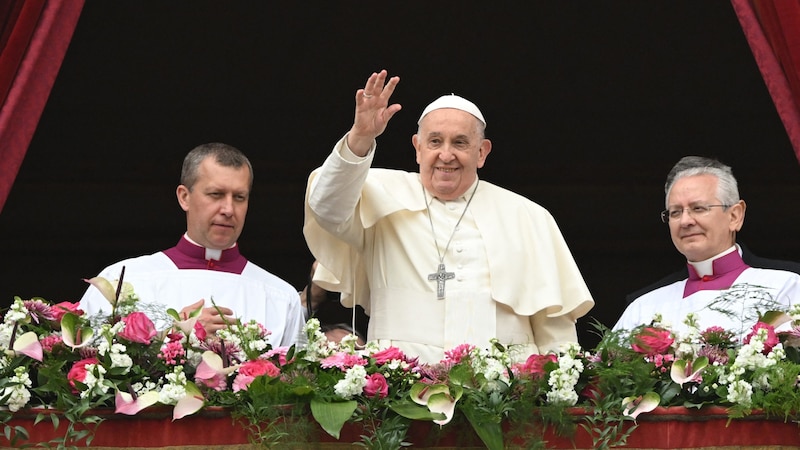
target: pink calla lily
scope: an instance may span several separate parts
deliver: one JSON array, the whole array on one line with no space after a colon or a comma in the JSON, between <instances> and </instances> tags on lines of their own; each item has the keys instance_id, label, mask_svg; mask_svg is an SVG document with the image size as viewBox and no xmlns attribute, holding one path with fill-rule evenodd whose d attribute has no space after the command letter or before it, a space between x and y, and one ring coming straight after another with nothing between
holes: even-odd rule
<instances>
[{"instance_id":1,"label":"pink calla lily","mask_svg":"<svg viewBox=\"0 0 800 450\"><path fill-rule=\"evenodd\" d=\"M654 392L650 392L642 396L634 397L628 397L622 400L624 408L623 415L631 417L635 419L639 414L652 411L660 404L660 396Z\"/></svg>"},{"instance_id":2,"label":"pink calla lily","mask_svg":"<svg viewBox=\"0 0 800 450\"><path fill-rule=\"evenodd\" d=\"M189 415L193 414L201 409L204 405L204 398L198 387L194 383L188 382L185 388L186 390L186 395L178 401L173 410L173 420L177 420Z\"/></svg>"},{"instance_id":3,"label":"pink calla lily","mask_svg":"<svg viewBox=\"0 0 800 450\"><path fill-rule=\"evenodd\" d=\"M187 336L191 334L192 330L194 330L196 322L198 321L198 317L191 317L185 320L174 320L174 326L181 330Z\"/></svg>"},{"instance_id":4,"label":"pink calla lily","mask_svg":"<svg viewBox=\"0 0 800 450\"><path fill-rule=\"evenodd\" d=\"M217 354L212 351L205 351L202 356L202 360L197 367L195 375L195 381L201 382L207 386L217 389L225 385L226 381L228 375L238 369L240 365L232 365L224 368L222 358Z\"/></svg>"},{"instance_id":5,"label":"pink calla lily","mask_svg":"<svg viewBox=\"0 0 800 450\"><path fill-rule=\"evenodd\" d=\"M102 277L95 277L90 279L84 279L84 281L88 282L99 290L103 296L103 297L107 299L112 306L116 305L117 300L117 296L115 287L106 279Z\"/></svg>"},{"instance_id":6,"label":"pink calla lily","mask_svg":"<svg viewBox=\"0 0 800 450\"><path fill-rule=\"evenodd\" d=\"M32 332L27 332L16 338L12 346L13 354L23 354L37 361L42 361L43 357L43 349L36 333L31 331Z\"/></svg>"},{"instance_id":7,"label":"pink calla lily","mask_svg":"<svg viewBox=\"0 0 800 450\"><path fill-rule=\"evenodd\" d=\"M117 391L115 398L115 412L120 414L133 415L137 414L140 411L158 402L159 400L159 394L154 391L150 391L144 394L140 395L134 400L133 396L129 393L121 391Z\"/></svg>"},{"instance_id":8,"label":"pink calla lily","mask_svg":"<svg viewBox=\"0 0 800 450\"><path fill-rule=\"evenodd\" d=\"M682 386L684 383L697 380L700 378L700 374L708 364L708 358L704 356L698 358L693 361L679 360L674 361L671 370L671 379L676 383Z\"/></svg>"}]
</instances>

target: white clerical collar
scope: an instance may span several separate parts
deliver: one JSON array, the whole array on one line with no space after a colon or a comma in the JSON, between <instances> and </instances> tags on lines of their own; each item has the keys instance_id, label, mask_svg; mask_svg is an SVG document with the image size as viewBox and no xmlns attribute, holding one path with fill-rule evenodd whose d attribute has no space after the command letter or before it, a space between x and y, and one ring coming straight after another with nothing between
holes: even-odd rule
<instances>
[{"instance_id":1,"label":"white clerical collar","mask_svg":"<svg viewBox=\"0 0 800 450\"><path fill-rule=\"evenodd\" d=\"M474 191L477 183L480 181L476 176L475 180L465 192L455 200L442 200L434 196L424 188L427 204L429 207L434 199L435 199L444 204L448 202L467 202Z\"/></svg>"},{"instance_id":2,"label":"white clerical collar","mask_svg":"<svg viewBox=\"0 0 800 450\"><path fill-rule=\"evenodd\" d=\"M730 253L738 249L738 246L734 244L732 247L708 259L698 262L686 261L693 266L695 270L700 277L713 275L713 262L717 259ZM739 250L740 255L742 250Z\"/></svg>"},{"instance_id":3,"label":"white clerical collar","mask_svg":"<svg viewBox=\"0 0 800 450\"><path fill-rule=\"evenodd\" d=\"M213 260L220 261L222 255L223 249L214 249L205 247L192 240L188 235L188 232L184 236L186 240L193 244L199 247L203 247L205 250L205 260ZM236 243L234 243L230 248L236 247Z\"/></svg>"}]
</instances>

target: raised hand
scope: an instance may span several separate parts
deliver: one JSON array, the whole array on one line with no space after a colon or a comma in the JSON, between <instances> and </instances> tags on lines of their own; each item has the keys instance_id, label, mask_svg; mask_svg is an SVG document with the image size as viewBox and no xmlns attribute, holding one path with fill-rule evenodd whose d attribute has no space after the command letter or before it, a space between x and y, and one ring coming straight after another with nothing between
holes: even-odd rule
<instances>
[{"instance_id":1,"label":"raised hand","mask_svg":"<svg viewBox=\"0 0 800 450\"><path fill-rule=\"evenodd\" d=\"M358 89L355 98L355 117L353 126L348 134L347 143L351 151L358 156L366 156L375 138L383 133L390 119L402 108L400 104L389 104L390 98L400 80L398 75L387 79L388 74L386 70L371 74L363 89Z\"/></svg>"}]
</instances>

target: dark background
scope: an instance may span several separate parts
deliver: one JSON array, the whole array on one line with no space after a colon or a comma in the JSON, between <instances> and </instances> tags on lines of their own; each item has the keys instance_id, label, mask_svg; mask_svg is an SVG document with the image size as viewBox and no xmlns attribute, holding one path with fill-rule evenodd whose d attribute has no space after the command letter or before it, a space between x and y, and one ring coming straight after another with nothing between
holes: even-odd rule
<instances>
[{"instance_id":1,"label":"dark background","mask_svg":"<svg viewBox=\"0 0 800 450\"><path fill-rule=\"evenodd\" d=\"M611 326L624 307L624 296L684 264L657 215L664 205L663 180L678 158L690 154L718 157L733 167L749 211L740 239L761 256L800 260L800 242L797 231L800 169L729 1L482 2L450 1L362 2L146 1L111 2L88 0L36 133L0 219L0 301L7 305L15 296L77 301L87 286L83 281L114 261L171 247L185 230L185 220L174 195L183 156L196 145L216 140L234 145L249 155L255 167L255 185L241 245L244 255L301 289L312 259L301 234L304 180L351 125L355 92L372 72L385 68L402 80L392 100L404 105L380 140L375 165L416 170L410 138L422 108L441 94L455 92L480 105L495 147L479 176L527 196L550 210L558 221L598 305L589 315ZM584 345L593 345L588 318L579 324Z\"/></svg>"}]
</instances>

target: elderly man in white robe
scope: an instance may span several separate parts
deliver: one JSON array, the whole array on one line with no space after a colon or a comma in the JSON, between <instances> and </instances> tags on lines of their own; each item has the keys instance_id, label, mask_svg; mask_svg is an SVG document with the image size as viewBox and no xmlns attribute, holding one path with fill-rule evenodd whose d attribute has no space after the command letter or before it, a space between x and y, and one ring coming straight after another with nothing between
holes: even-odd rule
<instances>
[{"instance_id":1,"label":"elderly man in white robe","mask_svg":"<svg viewBox=\"0 0 800 450\"><path fill-rule=\"evenodd\" d=\"M493 147L484 134L486 121L476 105L454 94L441 97L424 109L412 140L420 173L370 168L377 148L376 139L402 106L388 102L400 80L383 70L370 76L364 88L356 90L353 128L336 144L324 164L310 175L307 189L304 232L309 248L320 264L314 280L326 289L341 292L344 306L362 305L370 316L368 339L385 347L394 346L424 362L439 362L448 350L465 343L487 348L492 338L516 350L517 358L558 350L562 344L577 342L576 321L593 307L594 301L553 217L544 208L521 196L487 182L476 176Z\"/></svg>"},{"instance_id":2,"label":"elderly man in white robe","mask_svg":"<svg viewBox=\"0 0 800 450\"><path fill-rule=\"evenodd\" d=\"M666 223L674 246L687 260L688 277L643 294L629 305L614 326L614 330L631 330L641 325L650 324L657 316L661 325L683 336L692 331L686 320L691 313L700 331L712 326L718 326L733 332L740 338L748 334L764 313L775 310L785 311L800 300L800 275L790 271L750 267L742 258L742 249L736 242L736 237L744 223L746 204L739 196L738 184L730 167L714 159L697 156L686 156L676 163L667 178L665 185L665 209L661 214L662 220Z\"/></svg>"}]
</instances>

